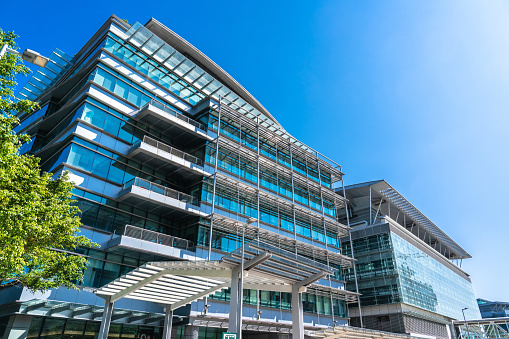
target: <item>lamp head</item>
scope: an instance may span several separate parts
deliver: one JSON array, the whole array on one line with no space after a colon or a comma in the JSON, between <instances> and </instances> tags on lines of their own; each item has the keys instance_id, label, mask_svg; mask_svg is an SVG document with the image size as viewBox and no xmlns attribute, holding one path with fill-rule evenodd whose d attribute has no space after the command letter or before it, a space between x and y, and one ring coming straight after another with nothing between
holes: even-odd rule
<instances>
[{"instance_id":1,"label":"lamp head","mask_svg":"<svg viewBox=\"0 0 509 339\"><path fill-rule=\"evenodd\" d=\"M26 61L41 67L45 67L48 63L49 59L32 50L28 49L27 49L23 52L22 57L22 59Z\"/></svg>"}]
</instances>

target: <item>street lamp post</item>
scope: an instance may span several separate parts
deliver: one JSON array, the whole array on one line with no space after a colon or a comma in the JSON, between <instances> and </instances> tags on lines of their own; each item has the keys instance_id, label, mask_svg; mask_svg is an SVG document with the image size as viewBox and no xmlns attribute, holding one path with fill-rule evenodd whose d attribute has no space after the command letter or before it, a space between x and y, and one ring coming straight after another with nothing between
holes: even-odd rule
<instances>
[{"instance_id":1,"label":"street lamp post","mask_svg":"<svg viewBox=\"0 0 509 339\"><path fill-rule=\"evenodd\" d=\"M463 308L462 311L465 325L466 325L467 334L467 338L471 339L470 338L468 323L467 323L464 311L468 309L469 308Z\"/></svg>"},{"instance_id":2,"label":"street lamp post","mask_svg":"<svg viewBox=\"0 0 509 339\"><path fill-rule=\"evenodd\" d=\"M0 51L0 59L2 58L5 53L9 53L18 55L19 56L24 60L28 62L36 65L41 67L45 67L47 64L49 60L48 58L41 55L33 50L27 49L22 53L10 48L7 43L6 44L5 42Z\"/></svg>"},{"instance_id":3,"label":"street lamp post","mask_svg":"<svg viewBox=\"0 0 509 339\"><path fill-rule=\"evenodd\" d=\"M245 242L245 226L253 223L258 220L254 218L249 218L246 222L242 224L242 234L241 257L240 271L241 272L239 282L239 295L238 310L237 314L238 318L237 317L238 331L239 339L242 339L242 317L243 295L243 286L244 264Z\"/></svg>"}]
</instances>

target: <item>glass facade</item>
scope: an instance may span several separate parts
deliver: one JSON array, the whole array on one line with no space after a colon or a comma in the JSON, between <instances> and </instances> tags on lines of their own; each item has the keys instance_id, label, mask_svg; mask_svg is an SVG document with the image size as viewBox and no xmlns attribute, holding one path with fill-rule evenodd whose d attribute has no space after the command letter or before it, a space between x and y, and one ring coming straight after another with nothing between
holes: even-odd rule
<instances>
[{"instance_id":1,"label":"glass facade","mask_svg":"<svg viewBox=\"0 0 509 339\"><path fill-rule=\"evenodd\" d=\"M69 319L54 318L35 316L32 320L26 339L92 339L97 338L100 325L100 321L93 321ZM108 338L123 339L133 339L137 338L150 339L158 339L162 338L162 328L152 326L144 325L120 324L112 323L109 331ZM177 339L184 339L183 329L179 327L177 330Z\"/></svg>"},{"instance_id":2,"label":"glass facade","mask_svg":"<svg viewBox=\"0 0 509 339\"><path fill-rule=\"evenodd\" d=\"M479 319L480 315L475 301L474 294L471 283L411 244L406 241L396 234L392 233L391 235L399 278L403 302L423 308L456 319L462 319L462 309L468 307L464 314L471 319Z\"/></svg>"},{"instance_id":3,"label":"glass facade","mask_svg":"<svg viewBox=\"0 0 509 339\"><path fill-rule=\"evenodd\" d=\"M356 259L357 276L362 306L368 306L398 303L405 303L411 305L455 319L463 318L461 310L468 306L465 315L471 319L476 319L480 317L477 309L471 282L462 277L423 251L393 232L388 232L359 238L353 241L353 247ZM349 269L346 275L347 287L351 288L355 285L353 269ZM346 243L343 247L345 253L350 253L350 245Z\"/></svg>"}]
</instances>

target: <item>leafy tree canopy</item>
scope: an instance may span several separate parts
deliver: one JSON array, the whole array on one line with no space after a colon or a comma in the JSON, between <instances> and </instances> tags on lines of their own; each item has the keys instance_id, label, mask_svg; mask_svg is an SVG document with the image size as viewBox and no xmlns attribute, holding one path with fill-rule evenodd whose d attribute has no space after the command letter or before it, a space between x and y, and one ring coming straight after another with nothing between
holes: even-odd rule
<instances>
[{"instance_id":1,"label":"leafy tree canopy","mask_svg":"<svg viewBox=\"0 0 509 339\"><path fill-rule=\"evenodd\" d=\"M41 173L39 159L31 155L19 155L20 146L30 140L29 135L17 135L12 128L20 123L17 116L30 113L38 108L38 104L28 100L14 101L14 89L16 85L16 75L26 75L30 72L17 55L6 53L0 60L0 280L0 289L20 283L34 291L41 291L60 286L76 288L74 283L82 280L85 266L87 262L84 257L68 253L79 247L98 246L85 237L78 235L80 226L79 211L71 198L72 184L65 173L54 180L51 173ZM12 32L5 32L0 29L0 49L5 43L11 48L16 49L15 39L17 35Z\"/></svg>"}]
</instances>

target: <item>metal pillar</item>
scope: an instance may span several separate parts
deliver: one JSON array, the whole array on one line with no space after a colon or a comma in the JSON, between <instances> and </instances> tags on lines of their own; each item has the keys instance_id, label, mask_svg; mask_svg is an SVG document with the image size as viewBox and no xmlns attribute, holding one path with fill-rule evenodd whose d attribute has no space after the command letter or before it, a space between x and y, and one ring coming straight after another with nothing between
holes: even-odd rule
<instances>
[{"instance_id":1,"label":"metal pillar","mask_svg":"<svg viewBox=\"0 0 509 339\"><path fill-rule=\"evenodd\" d=\"M110 301L112 297L108 296L105 300L105 307L103 313L99 331L98 338L96 339L107 339L109 331L112 314L113 309L113 305L114 303Z\"/></svg>"},{"instance_id":2,"label":"metal pillar","mask_svg":"<svg viewBox=\"0 0 509 339\"><path fill-rule=\"evenodd\" d=\"M173 316L173 311L170 306L171 305L167 305L166 310L164 321L162 339L171 339L172 322Z\"/></svg>"},{"instance_id":3,"label":"metal pillar","mask_svg":"<svg viewBox=\"0 0 509 339\"><path fill-rule=\"evenodd\" d=\"M240 266L236 266L236 267L232 269L231 291L230 296L229 318L228 327L228 332L237 333L238 327L238 319L239 287L239 276L241 272L240 270Z\"/></svg>"},{"instance_id":4,"label":"metal pillar","mask_svg":"<svg viewBox=\"0 0 509 339\"><path fill-rule=\"evenodd\" d=\"M238 339L242 339L242 324L243 302L243 281L244 269L245 247L245 229L246 223L243 223L242 230L242 248L240 268L240 274L238 290L239 299L238 304L238 318L237 322L238 332Z\"/></svg>"},{"instance_id":5,"label":"metal pillar","mask_svg":"<svg viewBox=\"0 0 509 339\"><path fill-rule=\"evenodd\" d=\"M221 96L219 96L219 100L218 119L217 133L216 142L216 153L214 169L214 177L212 197L212 203L211 216L210 227L208 256L208 260L211 260L211 255L213 234L213 217L215 209L215 201L217 177L218 164L219 148L220 125L221 123Z\"/></svg>"},{"instance_id":6,"label":"metal pillar","mask_svg":"<svg viewBox=\"0 0 509 339\"><path fill-rule=\"evenodd\" d=\"M349 215L348 210L348 204L347 200L345 187L343 178L341 178L342 186L343 196L345 200L345 206L347 222L347 226L350 227ZM362 310L361 309L360 297L358 295L358 306L360 322L360 327L363 328ZM350 231L348 232L349 236L351 254L351 258L355 260L352 237L351 238L351 233ZM355 262L353 262L354 276L356 289L356 293L360 293L359 292ZM371 218L371 185L370 188L370 200L369 204L370 216L370 220Z\"/></svg>"},{"instance_id":7,"label":"metal pillar","mask_svg":"<svg viewBox=\"0 0 509 339\"><path fill-rule=\"evenodd\" d=\"M303 314L302 293L299 291L300 287L296 285L292 285L292 339L304 339L304 329Z\"/></svg>"}]
</instances>

